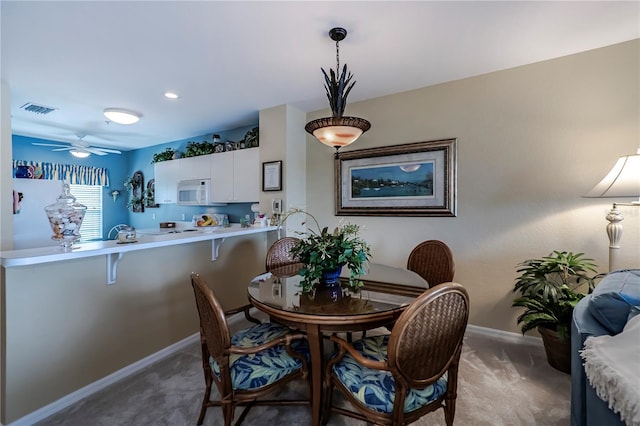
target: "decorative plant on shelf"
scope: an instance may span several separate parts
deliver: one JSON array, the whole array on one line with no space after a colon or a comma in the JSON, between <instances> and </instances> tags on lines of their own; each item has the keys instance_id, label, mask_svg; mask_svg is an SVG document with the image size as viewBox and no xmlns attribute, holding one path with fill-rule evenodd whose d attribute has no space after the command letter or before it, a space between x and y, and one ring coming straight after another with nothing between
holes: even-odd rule
<instances>
[{"instance_id":1,"label":"decorative plant on shelf","mask_svg":"<svg viewBox=\"0 0 640 426\"><path fill-rule=\"evenodd\" d=\"M180 156L179 152L169 147L170 148L167 148L163 151L159 153L154 154L153 157L152 163L154 163L171 160L179 157Z\"/></svg>"},{"instance_id":2,"label":"decorative plant on shelf","mask_svg":"<svg viewBox=\"0 0 640 426\"><path fill-rule=\"evenodd\" d=\"M537 328L543 339L548 360L553 367L566 372L570 371L570 333L573 308L585 295L581 290L584 286L589 293L593 290L597 277L597 266L592 259L583 257L585 253L575 253L563 251L554 251L547 256L526 260L519 264L518 275L513 291L521 294L515 299L512 306L526 309L517 319L523 334L530 330ZM553 347L557 347L558 353L554 354Z\"/></svg>"},{"instance_id":3,"label":"decorative plant on shelf","mask_svg":"<svg viewBox=\"0 0 640 426\"><path fill-rule=\"evenodd\" d=\"M245 147L249 148L254 147L258 147L259 145L259 127L254 127L246 133L244 137Z\"/></svg>"},{"instance_id":4,"label":"decorative plant on shelf","mask_svg":"<svg viewBox=\"0 0 640 426\"><path fill-rule=\"evenodd\" d=\"M190 157L210 154L214 152L215 145L212 142L204 141L200 143L196 142L188 142L186 148L185 157Z\"/></svg>"},{"instance_id":5,"label":"decorative plant on shelf","mask_svg":"<svg viewBox=\"0 0 640 426\"><path fill-rule=\"evenodd\" d=\"M309 228L304 232L295 232L302 237L299 242L291 248L291 254L299 258L305 266L298 272L302 277L301 286L303 292L310 292L321 280L324 274L328 272L340 271L343 266L347 266L350 271L349 284L350 288L357 290L364 284L356 278L366 272L365 267L366 263L370 257L370 246L359 236L360 226L349 223L337 227L330 233L327 227L321 228L314 216L301 209L291 209L282 216L281 224L293 214L301 213L311 218L316 228Z\"/></svg>"}]
</instances>

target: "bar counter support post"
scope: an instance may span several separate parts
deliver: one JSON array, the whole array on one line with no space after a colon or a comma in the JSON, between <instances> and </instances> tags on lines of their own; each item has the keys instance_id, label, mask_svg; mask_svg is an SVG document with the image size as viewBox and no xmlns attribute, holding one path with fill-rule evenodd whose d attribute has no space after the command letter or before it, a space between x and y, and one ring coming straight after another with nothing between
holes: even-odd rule
<instances>
[{"instance_id":1,"label":"bar counter support post","mask_svg":"<svg viewBox=\"0 0 640 426\"><path fill-rule=\"evenodd\" d=\"M121 261L123 257L123 252L117 253L111 253L107 254L107 285L111 285L116 284L117 280L117 264Z\"/></svg>"}]
</instances>

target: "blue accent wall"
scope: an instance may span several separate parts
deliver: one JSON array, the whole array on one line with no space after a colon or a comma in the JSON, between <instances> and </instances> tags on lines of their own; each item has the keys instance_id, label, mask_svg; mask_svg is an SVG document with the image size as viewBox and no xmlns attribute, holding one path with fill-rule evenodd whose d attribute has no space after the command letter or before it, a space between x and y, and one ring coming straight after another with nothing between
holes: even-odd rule
<instances>
[{"instance_id":1,"label":"blue accent wall","mask_svg":"<svg viewBox=\"0 0 640 426\"><path fill-rule=\"evenodd\" d=\"M52 148L32 145L33 142L62 144L60 142L34 138L17 135L13 135L13 159L18 160L75 164L107 168L111 185L103 188L103 234L106 239L109 229L118 224L125 223L140 229L145 228L158 228L159 222L170 221L182 221L183 214L186 221L190 221L193 215L206 212L225 213L229 215L230 222L238 222L246 215L253 217L250 203L236 203L225 206L213 207L179 206L175 204L161 205L157 208L145 208L144 212L136 213L130 212L127 208L128 194L124 188L123 182L137 171L143 172L145 186L150 179L154 179L153 155L161 152L170 147L184 154L188 142L213 141L213 133L130 151L123 151L122 155L112 154L104 156L92 155L85 159L75 158L66 151L56 152L51 151ZM242 140L247 132L259 124L255 124L225 131L215 132L221 136L221 142ZM115 203L109 193L116 189L122 192ZM55 202L58 194L54 194L51 202Z\"/></svg>"},{"instance_id":2,"label":"blue accent wall","mask_svg":"<svg viewBox=\"0 0 640 426\"><path fill-rule=\"evenodd\" d=\"M124 152L120 154L111 154L104 156L92 155L83 160L73 156L67 151L52 151L53 147L36 146L31 143L51 143L65 145L60 142L16 135L12 135L13 160L18 160L89 166L107 168L110 183L110 187L103 187L103 235L106 239L109 230L115 225L128 222L129 213L126 206L126 198L123 192L115 203L110 193L114 188L124 192L122 183L127 177L130 152ZM60 194L51 194L51 203L54 203Z\"/></svg>"}]
</instances>

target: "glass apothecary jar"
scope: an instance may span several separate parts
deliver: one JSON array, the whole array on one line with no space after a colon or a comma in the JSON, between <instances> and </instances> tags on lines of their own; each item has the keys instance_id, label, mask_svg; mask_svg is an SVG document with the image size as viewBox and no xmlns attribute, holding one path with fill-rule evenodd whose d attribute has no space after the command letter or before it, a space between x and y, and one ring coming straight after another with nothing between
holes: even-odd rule
<instances>
[{"instance_id":1,"label":"glass apothecary jar","mask_svg":"<svg viewBox=\"0 0 640 426\"><path fill-rule=\"evenodd\" d=\"M76 198L70 193L69 185L65 183L63 187L63 192L57 199L56 203L46 206L45 210L54 235L50 238L60 242L62 247L66 249L70 249L74 242L80 238L80 229L87 207L81 204L76 202Z\"/></svg>"}]
</instances>

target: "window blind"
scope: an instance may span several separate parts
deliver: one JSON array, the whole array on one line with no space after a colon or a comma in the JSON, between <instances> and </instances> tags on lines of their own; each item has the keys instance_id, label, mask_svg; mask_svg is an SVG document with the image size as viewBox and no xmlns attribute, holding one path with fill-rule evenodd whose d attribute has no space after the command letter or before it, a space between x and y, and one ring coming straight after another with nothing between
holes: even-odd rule
<instances>
[{"instance_id":1,"label":"window blind","mask_svg":"<svg viewBox=\"0 0 640 426\"><path fill-rule=\"evenodd\" d=\"M87 208L80 230L81 237L80 241L102 240L103 236L102 229L102 186L98 185L84 185L70 184L70 190L77 202L86 206Z\"/></svg>"}]
</instances>

